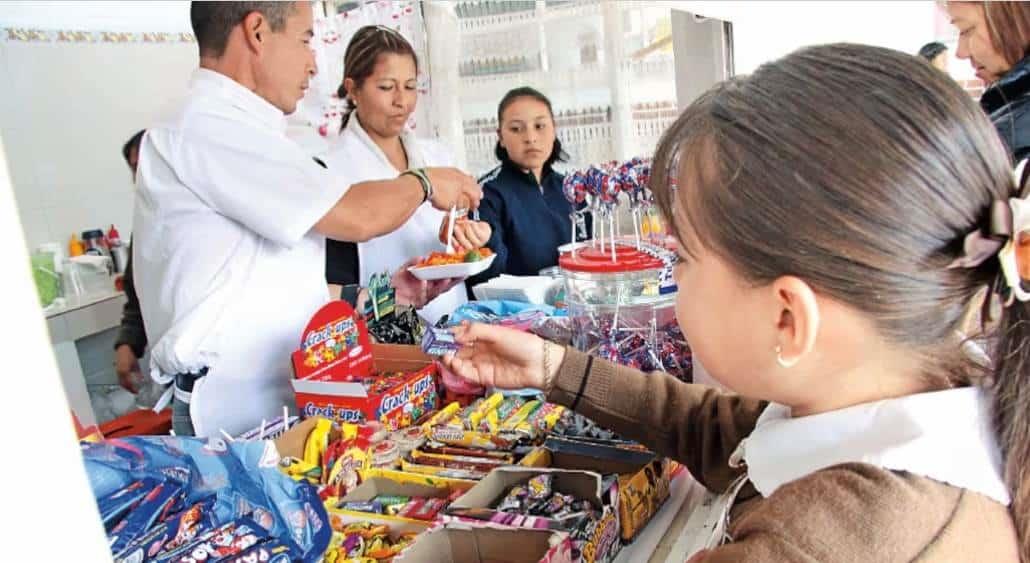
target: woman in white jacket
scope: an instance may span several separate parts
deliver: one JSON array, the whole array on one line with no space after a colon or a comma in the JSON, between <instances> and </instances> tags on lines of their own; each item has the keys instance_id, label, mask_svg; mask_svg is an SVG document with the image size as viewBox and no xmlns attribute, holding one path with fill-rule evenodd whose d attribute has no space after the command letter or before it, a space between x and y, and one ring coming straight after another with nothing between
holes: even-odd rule
<instances>
[{"instance_id":1,"label":"woman in white jacket","mask_svg":"<svg viewBox=\"0 0 1030 563\"><path fill-rule=\"evenodd\" d=\"M347 47L344 59L344 79L337 94L347 100L348 110L343 119L341 134L328 154L327 165L332 173L347 176L352 183L395 177L404 170L453 165L451 154L437 142L417 138L405 127L417 101L417 57L411 45L397 31L381 26L367 26L358 30ZM443 249L439 234L448 214L425 204L415 210L403 226L390 234L357 244L329 241L327 260L327 277L331 284L367 286L372 274L397 271L413 259ZM454 243L459 251L481 248L492 234L488 223L460 219L454 227ZM438 296L420 310L421 316L432 323L466 301L465 283L457 283L454 287Z\"/></svg>"}]
</instances>

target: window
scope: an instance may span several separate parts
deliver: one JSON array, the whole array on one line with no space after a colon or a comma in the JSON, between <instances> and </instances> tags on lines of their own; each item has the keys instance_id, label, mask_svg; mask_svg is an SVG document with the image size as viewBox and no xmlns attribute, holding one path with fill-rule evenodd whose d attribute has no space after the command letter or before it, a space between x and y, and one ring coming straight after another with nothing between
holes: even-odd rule
<instances>
[{"instance_id":1,"label":"window","mask_svg":"<svg viewBox=\"0 0 1030 563\"><path fill-rule=\"evenodd\" d=\"M427 18L427 41L449 43L447 51L459 53L457 84L435 84L434 95L444 92L457 97L467 169L474 174L483 173L498 165L493 152L497 137L497 104L508 90L524 85L538 89L552 100L559 137L570 156L569 168L652 153L661 133L678 116L670 8L652 3L586 0L504 1L491 0L455 2L450 14L457 34L434 28L435 18ZM446 73L436 73L440 61L431 61L430 75L435 83Z\"/></svg>"}]
</instances>

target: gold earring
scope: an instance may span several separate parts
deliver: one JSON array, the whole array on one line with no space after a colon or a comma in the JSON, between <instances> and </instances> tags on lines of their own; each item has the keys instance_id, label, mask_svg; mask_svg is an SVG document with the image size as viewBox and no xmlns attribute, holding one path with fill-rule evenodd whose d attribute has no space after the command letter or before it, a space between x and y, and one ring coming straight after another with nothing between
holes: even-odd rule
<instances>
[{"instance_id":1,"label":"gold earring","mask_svg":"<svg viewBox=\"0 0 1030 563\"><path fill-rule=\"evenodd\" d=\"M778 344L775 349L776 355L776 359L779 366L783 368L788 369L792 367L797 363L798 359L796 358L792 360L784 360L782 356L782 347Z\"/></svg>"}]
</instances>

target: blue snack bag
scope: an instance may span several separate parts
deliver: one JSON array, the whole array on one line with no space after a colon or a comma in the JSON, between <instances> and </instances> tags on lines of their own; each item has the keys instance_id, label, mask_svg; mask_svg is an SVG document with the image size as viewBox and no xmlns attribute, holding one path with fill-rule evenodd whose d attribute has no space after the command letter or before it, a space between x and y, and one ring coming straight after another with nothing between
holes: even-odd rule
<instances>
[{"instance_id":1,"label":"blue snack bag","mask_svg":"<svg viewBox=\"0 0 1030 563\"><path fill-rule=\"evenodd\" d=\"M291 563L293 554L290 546L278 540L273 539L267 542L256 545L242 553L219 561L219 563L249 563L253 562L268 563Z\"/></svg>"},{"instance_id":2,"label":"blue snack bag","mask_svg":"<svg viewBox=\"0 0 1030 563\"><path fill-rule=\"evenodd\" d=\"M120 522L122 517L151 491L160 482L154 479L144 479L134 481L128 485L102 498L97 501L98 507L105 529L109 533Z\"/></svg>"},{"instance_id":3,"label":"blue snack bag","mask_svg":"<svg viewBox=\"0 0 1030 563\"><path fill-rule=\"evenodd\" d=\"M114 527L108 537L112 553L118 553L125 549L133 540L149 531L155 523L163 520L182 493L182 485L166 481L153 488L125 518Z\"/></svg>"},{"instance_id":4,"label":"blue snack bag","mask_svg":"<svg viewBox=\"0 0 1030 563\"><path fill-rule=\"evenodd\" d=\"M254 547L273 539L267 530L249 518L241 518L221 526L204 534L191 543L162 554L152 560L156 563L192 563L198 561L212 563L229 559L242 554ZM291 559L300 556L297 548L286 540L275 540L287 546L287 554Z\"/></svg>"},{"instance_id":5,"label":"blue snack bag","mask_svg":"<svg viewBox=\"0 0 1030 563\"><path fill-rule=\"evenodd\" d=\"M131 542L127 548L120 553L115 554L115 563L132 563L148 560L163 552L172 550L191 542L197 537L215 528L216 522L213 512L215 498L211 496L193 505L180 513L171 516Z\"/></svg>"}]
</instances>

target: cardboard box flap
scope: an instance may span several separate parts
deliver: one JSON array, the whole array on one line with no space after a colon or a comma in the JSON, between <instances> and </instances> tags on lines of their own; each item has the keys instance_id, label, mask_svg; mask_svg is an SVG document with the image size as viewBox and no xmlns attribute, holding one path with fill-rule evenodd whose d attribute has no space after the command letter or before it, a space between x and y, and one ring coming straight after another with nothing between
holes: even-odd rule
<instances>
[{"instance_id":1,"label":"cardboard box flap","mask_svg":"<svg viewBox=\"0 0 1030 563\"><path fill-rule=\"evenodd\" d=\"M544 444L545 448L556 453L564 453L610 461L613 465L622 465L628 468L638 468L651 461L656 457L656 453L646 450L636 450L552 437L548 437ZM631 472L631 470L617 472L622 473ZM602 474L610 472L601 470Z\"/></svg>"},{"instance_id":2,"label":"cardboard box flap","mask_svg":"<svg viewBox=\"0 0 1030 563\"><path fill-rule=\"evenodd\" d=\"M542 530L455 526L449 523L447 527L435 529L421 536L394 561L409 563L431 561L439 563L536 563L546 556L554 541L560 541L566 536Z\"/></svg>"},{"instance_id":3,"label":"cardboard box flap","mask_svg":"<svg viewBox=\"0 0 1030 563\"><path fill-rule=\"evenodd\" d=\"M434 358L423 353L420 346L372 343L374 368L378 371L417 371L434 362Z\"/></svg>"},{"instance_id":4,"label":"cardboard box flap","mask_svg":"<svg viewBox=\"0 0 1030 563\"><path fill-rule=\"evenodd\" d=\"M448 488L415 483L404 483L395 481L382 477L374 477L365 481L342 498L342 502L363 501L368 501L380 495L392 495L412 497L443 498L451 494Z\"/></svg>"},{"instance_id":5,"label":"cardboard box flap","mask_svg":"<svg viewBox=\"0 0 1030 563\"><path fill-rule=\"evenodd\" d=\"M542 473L550 473L554 475L553 489L579 498L589 500L597 509L603 506L601 495L602 478L599 473L588 471L541 468L530 469L512 466L494 469L476 485L450 505L450 509L465 509L492 508L512 486L523 483Z\"/></svg>"},{"instance_id":6,"label":"cardboard box flap","mask_svg":"<svg viewBox=\"0 0 1030 563\"><path fill-rule=\"evenodd\" d=\"M353 397L366 397L368 396L366 387L361 383L353 382L332 382L294 379L292 382L295 392L314 394Z\"/></svg>"},{"instance_id":7,"label":"cardboard box flap","mask_svg":"<svg viewBox=\"0 0 1030 563\"><path fill-rule=\"evenodd\" d=\"M317 379L329 381L337 381L363 377L371 374L373 363L371 342L364 320L356 315L348 303L338 300L327 303L314 314L301 335L299 349L291 354L295 379Z\"/></svg>"}]
</instances>

